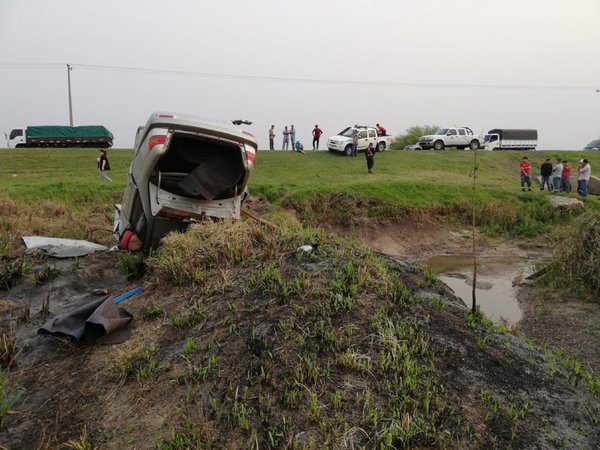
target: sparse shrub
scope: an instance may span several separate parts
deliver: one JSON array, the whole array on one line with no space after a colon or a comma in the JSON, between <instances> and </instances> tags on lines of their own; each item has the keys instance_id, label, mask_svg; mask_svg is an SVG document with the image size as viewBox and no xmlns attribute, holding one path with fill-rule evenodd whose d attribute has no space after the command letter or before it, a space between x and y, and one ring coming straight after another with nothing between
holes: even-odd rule
<instances>
[{"instance_id":1,"label":"sparse shrub","mask_svg":"<svg viewBox=\"0 0 600 450\"><path fill-rule=\"evenodd\" d=\"M165 363L159 363L156 358L157 348L155 344L149 346L145 346L132 353L123 353L112 369L113 376L117 379L126 379L133 375L139 380L150 379L159 373L168 369L169 365Z\"/></svg>"},{"instance_id":2,"label":"sparse shrub","mask_svg":"<svg viewBox=\"0 0 600 450\"><path fill-rule=\"evenodd\" d=\"M3 332L0 338L0 368L9 368L13 366L15 362L16 356L16 331L11 323L10 329L9 333Z\"/></svg>"},{"instance_id":3,"label":"sparse shrub","mask_svg":"<svg viewBox=\"0 0 600 450\"><path fill-rule=\"evenodd\" d=\"M93 450L95 449L90 442L88 434L85 429L81 436L77 439L71 439L64 443L60 447L61 449L84 450Z\"/></svg>"},{"instance_id":4,"label":"sparse shrub","mask_svg":"<svg viewBox=\"0 0 600 450\"><path fill-rule=\"evenodd\" d=\"M133 280L140 279L145 273L146 266L145 265L144 254L140 253L122 252L119 256L119 264L125 274L129 280Z\"/></svg>"},{"instance_id":5,"label":"sparse shrub","mask_svg":"<svg viewBox=\"0 0 600 450\"><path fill-rule=\"evenodd\" d=\"M194 353L197 348L197 344L195 340L191 337L188 337L184 343L183 348L183 352L184 356L189 357Z\"/></svg>"},{"instance_id":6,"label":"sparse shrub","mask_svg":"<svg viewBox=\"0 0 600 450\"><path fill-rule=\"evenodd\" d=\"M556 245L551 265L550 263L543 278L556 287L570 289L574 289L578 295L585 295L596 298L600 292L600 218L586 215L575 221L574 225L563 231L558 238L560 245Z\"/></svg>"},{"instance_id":7,"label":"sparse shrub","mask_svg":"<svg viewBox=\"0 0 600 450\"><path fill-rule=\"evenodd\" d=\"M144 307L142 311L143 315L147 318L153 318L163 313L163 311L162 306L156 303L150 303Z\"/></svg>"},{"instance_id":8,"label":"sparse shrub","mask_svg":"<svg viewBox=\"0 0 600 450\"><path fill-rule=\"evenodd\" d=\"M24 258L14 258L3 257L0 261L0 289L8 289L12 287L16 279L24 274L28 266L27 260Z\"/></svg>"},{"instance_id":9,"label":"sparse shrub","mask_svg":"<svg viewBox=\"0 0 600 450\"><path fill-rule=\"evenodd\" d=\"M171 321L172 325L176 328L180 328L191 327L197 324L201 321L206 318L205 305L200 301L198 300L193 303L193 305L187 309L181 310L177 312L172 316Z\"/></svg>"},{"instance_id":10,"label":"sparse shrub","mask_svg":"<svg viewBox=\"0 0 600 450\"><path fill-rule=\"evenodd\" d=\"M21 398L22 392L10 389L8 382L8 372L0 369L0 430L2 430L6 420L8 412L16 402Z\"/></svg>"},{"instance_id":11,"label":"sparse shrub","mask_svg":"<svg viewBox=\"0 0 600 450\"><path fill-rule=\"evenodd\" d=\"M435 133L440 127L433 125L424 125L422 126L413 126L406 129L404 133L396 136L394 140L390 146L390 150L403 150L405 146L417 143L421 136L430 135Z\"/></svg>"}]
</instances>

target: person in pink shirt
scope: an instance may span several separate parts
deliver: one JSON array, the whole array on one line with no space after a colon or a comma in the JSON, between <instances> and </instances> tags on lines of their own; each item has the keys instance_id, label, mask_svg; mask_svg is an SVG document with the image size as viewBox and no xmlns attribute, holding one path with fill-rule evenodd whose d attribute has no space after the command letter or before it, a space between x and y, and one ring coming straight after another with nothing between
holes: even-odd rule
<instances>
[{"instance_id":1,"label":"person in pink shirt","mask_svg":"<svg viewBox=\"0 0 600 450\"><path fill-rule=\"evenodd\" d=\"M318 150L320 137L323 132L322 131L318 126L319 125L315 125L315 127L312 132L313 138L313 149L314 151Z\"/></svg>"},{"instance_id":2,"label":"person in pink shirt","mask_svg":"<svg viewBox=\"0 0 600 450\"><path fill-rule=\"evenodd\" d=\"M570 182L571 168L567 160L562 161L563 165L563 169L561 175L561 191L564 192L571 192L571 184Z\"/></svg>"},{"instance_id":3,"label":"person in pink shirt","mask_svg":"<svg viewBox=\"0 0 600 450\"><path fill-rule=\"evenodd\" d=\"M525 191L525 186L527 183L528 190L531 191L531 162L529 161L527 156L524 156L520 164L520 169L521 187L522 191Z\"/></svg>"}]
</instances>

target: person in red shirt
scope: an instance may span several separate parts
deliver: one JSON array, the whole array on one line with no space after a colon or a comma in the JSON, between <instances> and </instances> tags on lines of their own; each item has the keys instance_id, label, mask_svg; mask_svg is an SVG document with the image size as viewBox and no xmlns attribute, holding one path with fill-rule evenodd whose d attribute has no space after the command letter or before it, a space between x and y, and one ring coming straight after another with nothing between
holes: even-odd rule
<instances>
[{"instance_id":1,"label":"person in red shirt","mask_svg":"<svg viewBox=\"0 0 600 450\"><path fill-rule=\"evenodd\" d=\"M314 151L318 150L319 144L319 140L322 133L322 130L317 126L319 125L315 125L315 127L312 132L313 136L313 149Z\"/></svg>"},{"instance_id":2,"label":"person in red shirt","mask_svg":"<svg viewBox=\"0 0 600 450\"><path fill-rule=\"evenodd\" d=\"M561 191L564 192L571 192L571 187L570 178L571 168L567 160L563 160L563 169L561 175Z\"/></svg>"},{"instance_id":3,"label":"person in red shirt","mask_svg":"<svg viewBox=\"0 0 600 450\"><path fill-rule=\"evenodd\" d=\"M376 127L377 131L379 136L385 136L387 132L386 133L386 129L383 126L378 123L377 122Z\"/></svg>"},{"instance_id":4,"label":"person in red shirt","mask_svg":"<svg viewBox=\"0 0 600 450\"><path fill-rule=\"evenodd\" d=\"M528 190L531 191L531 162L529 161L527 156L524 156L520 164L520 169L521 187L522 191L525 191L525 184L527 184Z\"/></svg>"}]
</instances>

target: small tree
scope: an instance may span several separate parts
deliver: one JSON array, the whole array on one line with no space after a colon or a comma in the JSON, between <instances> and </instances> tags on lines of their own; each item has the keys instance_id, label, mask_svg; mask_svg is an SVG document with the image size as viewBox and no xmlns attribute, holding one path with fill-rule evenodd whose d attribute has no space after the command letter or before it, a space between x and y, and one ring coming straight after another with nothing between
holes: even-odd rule
<instances>
[{"instance_id":1,"label":"small tree","mask_svg":"<svg viewBox=\"0 0 600 450\"><path fill-rule=\"evenodd\" d=\"M415 126L408 128L404 134L398 135L390 146L390 149L401 150L407 145L415 144L421 136L432 134L436 132L439 128L438 126L424 125L422 126Z\"/></svg>"}]
</instances>

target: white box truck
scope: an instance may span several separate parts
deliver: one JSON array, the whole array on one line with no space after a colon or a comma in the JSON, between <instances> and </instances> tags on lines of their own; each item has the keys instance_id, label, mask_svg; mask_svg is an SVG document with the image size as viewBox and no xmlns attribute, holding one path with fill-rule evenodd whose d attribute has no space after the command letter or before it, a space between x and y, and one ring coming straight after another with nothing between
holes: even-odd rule
<instances>
[{"instance_id":1,"label":"white box truck","mask_svg":"<svg viewBox=\"0 0 600 450\"><path fill-rule=\"evenodd\" d=\"M487 150L536 150L538 135L537 129L492 129L485 135L484 142L484 148Z\"/></svg>"}]
</instances>

